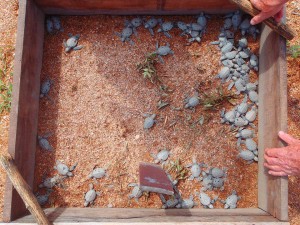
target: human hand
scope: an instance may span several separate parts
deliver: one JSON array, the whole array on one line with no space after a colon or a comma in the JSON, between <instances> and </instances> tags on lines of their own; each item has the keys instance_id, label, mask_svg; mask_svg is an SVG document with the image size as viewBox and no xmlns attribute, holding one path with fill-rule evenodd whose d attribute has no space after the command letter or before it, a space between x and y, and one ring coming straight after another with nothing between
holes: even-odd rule
<instances>
[{"instance_id":1,"label":"human hand","mask_svg":"<svg viewBox=\"0 0 300 225\"><path fill-rule=\"evenodd\" d=\"M283 16L283 10L284 4L289 0L250 0L250 1L254 7L261 11L260 13L252 18L250 22L253 25L257 24L270 17L274 16L274 18L276 22L280 22L280 21Z\"/></svg>"},{"instance_id":2,"label":"human hand","mask_svg":"<svg viewBox=\"0 0 300 225\"><path fill-rule=\"evenodd\" d=\"M288 144L286 147L276 148L267 148L266 147L264 156L265 160L264 166L268 168L269 169L268 173L271 175L278 176L282 176L293 175L300 176L300 140L298 140L287 134L282 131L279 131L278 135L282 140Z\"/></svg>"}]
</instances>

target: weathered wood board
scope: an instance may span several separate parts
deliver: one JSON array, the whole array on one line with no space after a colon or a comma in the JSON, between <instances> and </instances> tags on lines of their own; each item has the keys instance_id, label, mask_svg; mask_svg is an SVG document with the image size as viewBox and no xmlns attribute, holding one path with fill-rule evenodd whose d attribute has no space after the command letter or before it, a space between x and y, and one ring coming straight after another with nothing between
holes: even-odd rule
<instances>
[{"instance_id":1,"label":"weathered wood board","mask_svg":"<svg viewBox=\"0 0 300 225\"><path fill-rule=\"evenodd\" d=\"M266 148L283 146L277 135L279 130L286 131L287 129L287 83L286 72L285 47L286 45L285 40L278 35L268 27L264 25L260 43L260 63L259 90L259 144L259 157L261 160L259 161L258 200L258 207L268 212L279 219L284 221L288 220L288 183L287 178L274 177L267 174L267 170L263 167L263 156L265 147Z\"/></svg>"},{"instance_id":2,"label":"weathered wood board","mask_svg":"<svg viewBox=\"0 0 300 225\"><path fill-rule=\"evenodd\" d=\"M67 0L63 1L57 0L35 0L38 6L40 6L44 11L46 13L55 14L53 13L64 14L82 14L97 14L101 13L110 14L157 14L196 14L202 11L210 12L215 13L226 12L234 10L238 8L228 0L204 0L206 1L188 0L184 1L180 0L151 0L147 1L141 0L126 1L116 0L112 1L108 0Z\"/></svg>"},{"instance_id":3,"label":"weathered wood board","mask_svg":"<svg viewBox=\"0 0 300 225\"><path fill-rule=\"evenodd\" d=\"M33 1L29 0L24 0L19 2L19 10L17 34L16 48L14 69L13 86L13 95L10 119L9 142L8 151L14 159L17 166L26 182L32 187L34 178L35 159L35 155L37 136L38 110L39 100L40 76L42 61L44 30L44 14L38 9ZM26 209L20 197L14 189L8 178L5 187L4 210L3 221L10 221L25 215Z\"/></svg>"}]
</instances>

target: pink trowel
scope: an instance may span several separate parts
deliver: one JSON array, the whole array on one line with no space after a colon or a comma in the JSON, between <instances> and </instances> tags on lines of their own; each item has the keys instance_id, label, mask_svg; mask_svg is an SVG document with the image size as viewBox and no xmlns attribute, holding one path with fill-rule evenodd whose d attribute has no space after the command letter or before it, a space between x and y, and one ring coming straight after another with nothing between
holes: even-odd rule
<instances>
[{"instance_id":1,"label":"pink trowel","mask_svg":"<svg viewBox=\"0 0 300 225\"><path fill-rule=\"evenodd\" d=\"M140 163L139 166L139 177L140 189L143 191L152 192L169 195L174 195L174 193L173 186L171 181L164 170L159 166L155 164L149 163Z\"/></svg>"}]
</instances>

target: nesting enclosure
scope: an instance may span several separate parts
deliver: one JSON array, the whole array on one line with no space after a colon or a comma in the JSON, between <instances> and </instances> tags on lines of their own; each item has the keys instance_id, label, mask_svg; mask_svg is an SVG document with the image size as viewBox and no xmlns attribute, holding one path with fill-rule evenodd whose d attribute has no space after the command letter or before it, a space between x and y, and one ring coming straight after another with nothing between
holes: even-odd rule
<instances>
[{"instance_id":1,"label":"nesting enclosure","mask_svg":"<svg viewBox=\"0 0 300 225\"><path fill-rule=\"evenodd\" d=\"M286 95L287 85L286 81L285 40L267 27L263 26L260 40L259 97L259 151L258 198L258 208L249 208L229 210L217 209L210 210L200 209L181 210L141 209L128 209L117 208L113 209L95 208L91 209L81 208L55 208L45 209L46 213L53 222L112 222L116 223L147 222L157 223L162 222L173 223L179 221L187 223L191 222L209 222L222 224L254 223L287 224L288 212L287 179L269 176L263 165L263 155L265 147L278 147L282 145L277 136L278 130L287 130L287 99ZM13 156L15 162L28 184L33 188L39 104L40 78L42 63L44 32L44 22L45 14L75 15L106 14L132 15L141 14L196 14L202 11L216 13L223 13L236 10L235 6L227 1L213 0L200 1L158 0L144 1L140 0L128 1L95 1L91 0L81 1L20 0L19 8L18 29L16 48L13 96L10 125L9 153ZM34 223L33 218L28 213L21 199L13 188L11 183L8 179L6 183L4 214L5 221L13 221L17 223L27 222Z\"/></svg>"}]
</instances>

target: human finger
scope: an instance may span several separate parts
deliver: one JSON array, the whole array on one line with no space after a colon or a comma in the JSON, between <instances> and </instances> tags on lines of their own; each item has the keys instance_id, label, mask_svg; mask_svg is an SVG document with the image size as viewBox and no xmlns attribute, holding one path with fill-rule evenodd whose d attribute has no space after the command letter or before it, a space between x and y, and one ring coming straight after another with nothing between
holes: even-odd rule
<instances>
[{"instance_id":1,"label":"human finger","mask_svg":"<svg viewBox=\"0 0 300 225\"><path fill-rule=\"evenodd\" d=\"M288 134L282 131L280 131L279 130L278 135L280 138L281 139L285 142L290 145L291 144L300 143L300 141Z\"/></svg>"},{"instance_id":2,"label":"human finger","mask_svg":"<svg viewBox=\"0 0 300 225\"><path fill-rule=\"evenodd\" d=\"M269 156L265 154L264 157L265 160L268 164L273 165L280 165L281 163L280 164L281 160L279 158L271 157L269 157Z\"/></svg>"},{"instance_id":3,"label":"human finger","mask_svg":"<svg viewBox=\"0 0 300 225\"><path fill-rule=\"evenodd\" d=\"M261 12L257 15L252 18L250 22L251 25L255 25L262 22L263 21L268 18L274 15L275 14L271 11L269 12Z\"/></svg>"},{"instance_id":4,"label":"human finger","mask_svg":"<svg viewBox=\"0 0 300 225\"><path fill-rule=\"evenodd\" d=\"M267 172L271 175L276 176L287 176L289 175L284 172L278 172L270 170Z\"/></svg>"},{"instance_id":5,"label":"human finger","mask_svg":"<svg viewBox=\"0 0 300 225\"><path fill-rule=\"evenodd\" d=\"M265 151L265 155L269 156L270 157L276 157L276 158L285 156L286 154L286 147L282 147L280 148L266 148Z\"/></svg>"},{"instance_id":6,"label":"human finger","mask_svg":"<svg viewBox=\"0 0 300 225\"><path fill-rule=\"evenodd\" d=\"M283 16L283 7L278 13L274 15L274 18L277 23L279 23L281 20Z\"/></svg>"},{"instance_id":7,"label":"human finger","mask_svg":"<svg viewBox=\"0 0 300 225\"><path fill-rule=\"evenodd\" d=\"M256 9L261 10L264 8L264 5L262 1L260 0L250 0L251 3Z\"/></svg>"},{"instance_id":8,"label":"human finger","mask_svg":"<svg viewBox=\"0 0 300 225\"><path fill-rule=\"evenodd\" d=\"M264 163L264 166L270 170L278 172L284 172L284 171L282 167L276 165L272 165L268 163Z\"/></svg>"}]
</instances>

